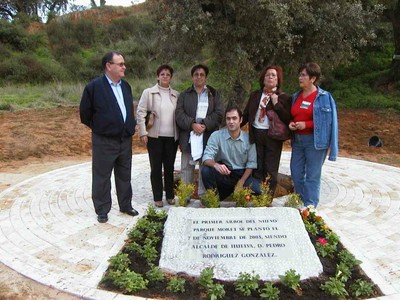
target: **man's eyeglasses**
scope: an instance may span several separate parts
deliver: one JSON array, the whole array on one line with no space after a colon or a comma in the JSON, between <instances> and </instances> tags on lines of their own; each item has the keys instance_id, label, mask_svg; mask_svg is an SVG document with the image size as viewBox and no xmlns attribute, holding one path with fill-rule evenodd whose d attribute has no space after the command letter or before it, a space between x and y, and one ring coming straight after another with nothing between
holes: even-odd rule
<instances>
[{"instance_id":1,"label":"man's eyeglasses","mask_svg":"<svg viewBox=\"0 0 400 300\"><path fill-rule=\"evenodd\" d=\"M115 64L119 66L120 67L126 66L124 62L120 63L109 62L109 64Z\"/></svg>"}]
</instances>

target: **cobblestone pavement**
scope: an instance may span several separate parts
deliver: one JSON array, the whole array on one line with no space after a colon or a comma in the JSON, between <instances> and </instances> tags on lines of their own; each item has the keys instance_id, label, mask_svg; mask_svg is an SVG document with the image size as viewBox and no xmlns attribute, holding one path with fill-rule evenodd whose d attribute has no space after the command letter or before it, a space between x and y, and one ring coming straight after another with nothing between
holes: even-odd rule
<instances>
[{"instance_id":1,"label":"cobblestone pavement","mask_svg":"<svg viewBox=\"0 0 400 300\"><path fill-rule=\"evenodd\" d=\"M118 253L126 238L126 233L135 223L137 219L119 212L114 187L113 188L113 204L108 223L101 224L97 222L91 199L91 165L89 162L59 169L34 177L15 185L0 193L0 261L25 276L41 283L84 298L103 299L139 299L97 289L98 284L108 265L107 258ZM400 200L400 168L393 167L351 159L339 158L337 162L326 162L323 169L323 178L320 205L318 209L328 224L340 237L345 246L363 262L362 266L366 273L382 290L386 296L379 299L400 299L400 218L399 214ZM133 155L133 166L132 181L134 197L133 206L143 215L148 205L152 203L147 154ZM281 162L281 173L289 174L290 153L283 152ZM279 199L273 204L280 207L285 199ZM179 169L180 160L177 154L176 169ZM198 207L198 201L192 201L191 206Z\"/></svg>"}]
</instances>

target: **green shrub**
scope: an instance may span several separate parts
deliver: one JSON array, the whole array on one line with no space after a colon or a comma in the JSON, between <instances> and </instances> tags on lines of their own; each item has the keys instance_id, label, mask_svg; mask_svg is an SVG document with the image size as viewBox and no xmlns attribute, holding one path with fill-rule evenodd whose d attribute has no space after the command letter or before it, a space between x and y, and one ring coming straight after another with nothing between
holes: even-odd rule
<instances>
[{"instance_id":1,"label":"green shrub","mask_svg":"<svg viewBox=\"0 0 400 300\"><path fill-rule=\"evenodd\" d=\"M120 253L112 257L108 260L110 264L110 268L115 271L119 270L120 271L124 271L129 269L129 265L130 261L127 254Z\"/></svg>"},{"instance_id":2,"label":"green shrub","mask_svg":"<svg viewBox=\"0 0 400 300\"><path fill-rule=\"evenodd\" d=\"M213 267L206 267L206 268L202 270L198 279L199 284L204 287L207 288L207 287L212 285L213 284L213 280L214 274Z\"/></svg>"},{"instance_id":3,"label":"green shrub","mask_svg":"<svg viewBox=\"0 0 400 300\"><path fill-rule=\"evenodd\" d=\"M296 271L292 269L291 269L287 271L286 270L285 275L279 275L279 277L282 283L283 284L287 287L293 290L297 293L301 290L300 285L300 275L295 273L297 272Z\"/></svg>"},{"instance_id":4,"label":"green shrub","mask_svg":"<svg viewBox=\"0 0 400 300\"><path fill-rule=\"evenodd\" d=\"M373 285L361 279L357 279L355 283L350 286L350 290L352 295L357 298L363 297L367 297L372 295L373 293Z\"/></svg>"},{"instance_id":5,"label":"green shrub","mask_svg":"<svg viewBox=\"0 0 400 300\"><path fill-rule=\"evenodd\" d=\"M152 265L150 270L146 272L146 277L149 281L150 283L154 283L163 281L165 278L165 276L163 272L158 266Z\"/></svg>"},{"instance_id":6,"label":"green shrub","mask_svg":"<svg viewBox=\"0 0 400 300\"><path fill-rule=\"evenodd\" d=\"M330 295L335 297L342 298L348 295L348 293L345 288L345 284L339 279L334 277L330 277L328 281L321 285L321 289L326 292Z\"/></svg>"},{"instance_id":7,"label":"green shrub","mask_svg":"<svg viewBox=\"0 0 400 300\"><path fill-rule=\"evenodd\" d=\"M291 194L288 194L286 202L284 203L284 207L300 208L303 206L303 202L301 199L299 194L293 193L289 193Z\"/></svg>"},{"instance_id":8,"label":"green shrub","mask_svg":"<svg viewBox=\"0 0 400 300\"><path fill-rule=\"evenodd\" d=\"M237 279L234 284L235 288L235 290L241 293L241 294L245 296L249 296L251 295L252 291L256 291L258 288L258 282L260 279L259 275L254 276L248 273L240 273Z\"/></svg>"},{"instance_id":9,"label":"green shrub","mask_svg":"<svg viewBox=\"0 0 400 300\"><path fill-rule=\"evenodd\" d=\"M186 207L188 202L193 194L195 187L193 184L186 184L181 178L176 188L175 189L175 193L178 199L178 200L177 204L180 206Z\"/></svg>"},{"instance_id":10,"label":"green shrub","mask_svg":"<svg viewBox=\"0 0 400 300\"><path fill-rule=\"evenodd\" d=\"M356 266L361 264L361 261L355 258L355 256L347 250L345 249L339 252L338 257L340 261L349 267L349 269L353 269Z\"/></svg>"},{"instance_id":11,"label":"green shrub","mask_svg":"<svg viewBox=\"0 0 400 300\"><path fill-rule=\"evenodd\" d=\"M112 280L113 284L125 291L131 293L138 292L136 291L147 289L148 280L144 279L141 275L133 271L128 270L124 271L116 270L118 271L112 271L108 274L107 278Z\"/></svg>"},{"instance_id":12,"label":"green shrub","mask_svg":"<svg viewBox=\"0 0 400 300\"><path fill-rule=\"evenodd\" d=\"M205 193L201 196L201 202L205 207L210 208L216 208L220 207L220 203L219 196L216 190L214 189L207 189Z\"/></svg>"},{"instance_id":13,"label":"green shrub","mask_svg":"<svg viewBox=\"0 0 400 300\"><path fill-rule=\"evenodd\" d=\"M225 295L224 285L216 283L208 287L207 294L209 296L210 300L214 300L223 299Z\"/></svg>"},{"instance_id":14,"label":"green shrub","mask_svg":"<svg viewBox=\"0 0 400 300\"><path fill-rule=\"evenodd\" d=\"M233 201L236 202L236 207L247 207L249 204L251 200L252 190L248 187L238 187L238 185L235 189L232 198L233 196Z\"/></svg>"},{"instance_id":15,"label":"green shrub","mask_svg":"<svg viewBox=\"0 0 400 300\"><path fill-rule=\"evenodd\" d=\"M182 292L186 291L185 290L185 284L186 282L184 278L177 277L173 276L169 281L167 286L167 290L175 293Z\"/></svg>"},{"instance_id":16,"label":"green shrub","mask_svg":"<svg viewBox=\"0 0 400 300\"><path fill-rule=\"evenodd\" d=\"M263 288L259 290L260 296L261 299L274 300L279 300L279 298L280 290L276 287L274 287L272 282L266 282L263 287Z\"/></svg>"}]
</instances>

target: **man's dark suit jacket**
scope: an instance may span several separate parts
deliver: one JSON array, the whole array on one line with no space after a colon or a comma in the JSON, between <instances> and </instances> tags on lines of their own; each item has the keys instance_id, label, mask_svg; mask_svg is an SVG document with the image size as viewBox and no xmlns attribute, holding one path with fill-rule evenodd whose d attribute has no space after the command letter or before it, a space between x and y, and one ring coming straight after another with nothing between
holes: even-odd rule
<instances>
[{"instance_id":1,"label":"man's dark suit jacket","mask_svg":"<svg viewBox=\"0 0 400 300\"><path fill-rule=\"evenodd\" d=\"M91 128L93 133L100 135L111 137L123 137L132 136L134 133L136 122L134 117L133 102L133 97L130 85L125 81L121 79L121 87L123 94L126 111L126 122L124 123L121 111L116 98L110 85L105 75L103 75L93 80L85 87L80 104L80 114L81 122Z\"/></svg>"}]
</instances>

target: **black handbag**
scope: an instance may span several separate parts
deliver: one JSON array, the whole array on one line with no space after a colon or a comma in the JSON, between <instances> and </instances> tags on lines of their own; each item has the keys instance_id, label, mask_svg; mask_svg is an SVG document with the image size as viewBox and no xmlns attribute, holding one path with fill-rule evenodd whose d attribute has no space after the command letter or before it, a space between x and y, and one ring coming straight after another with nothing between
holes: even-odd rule
<instances>
[{"instance_id":1,"label":"black handbag","mask_svg":"<svg viewBox=\"0 0 400 300\"><path fill-rule=\"evenodd\" d=\"M277 113L273 110L267 110L266 113L267 116L269 121L269 128L267 132L268 137L272 138L273 139L284 141L290 139L290 131L288 127L279 117Z\"/></svg>"}]
</instances>

